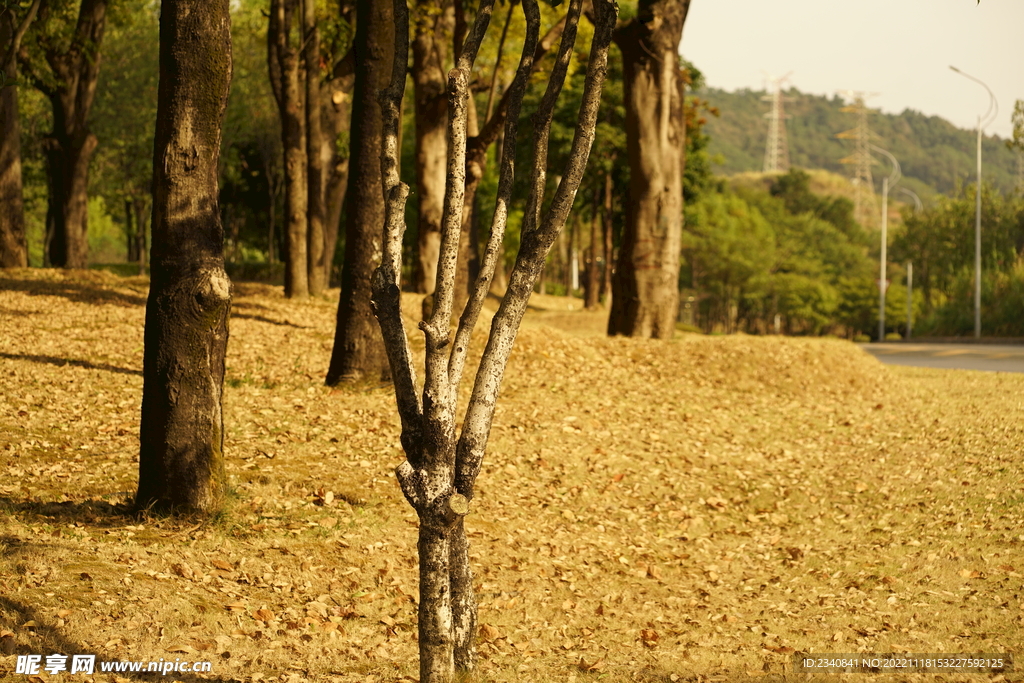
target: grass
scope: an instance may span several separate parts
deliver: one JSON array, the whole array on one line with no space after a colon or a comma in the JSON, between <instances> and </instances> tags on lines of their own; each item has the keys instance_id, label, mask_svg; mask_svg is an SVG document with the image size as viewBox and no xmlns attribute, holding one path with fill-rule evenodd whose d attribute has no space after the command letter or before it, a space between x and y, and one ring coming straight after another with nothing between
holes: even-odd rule
<instances>
[{"instance_id":1,"label":"grass","mask_svg":"<svg viewBox=\"0 0 1024 683\"><path fill-rule=\"evenodd\" d=\"M507 374L469 528L481 610L480 670L468 680L510 682L809 680L790 671L794 652L1020 652L1024 630L1024 469L1024 376L885 367L847 341L684 335L670 343L603 337L601 314L580 311L576 301L548 297L536 299ZM329 389L321 384L331 347L337 296L292 303L266 285L236 285L225 392L226 454L233 493L223 513L210 521L125 516L136 482L145 280L98 273L25 270L0 272L0 625L14 651L0 658L0 679L13 676L16 654L96 654L100 660L210 660L212 681L406 682L416 680L416 520L391 474L401 459L393 394L387 386ZM877 674L872 681L1014 681L1022 675ZM171 675L166 680L199 681L203 675ZM409 296L404 307L413 318L419 301ZM112 674L96 674L95 681L125 681Z\"/></svg>"}]
</instances>

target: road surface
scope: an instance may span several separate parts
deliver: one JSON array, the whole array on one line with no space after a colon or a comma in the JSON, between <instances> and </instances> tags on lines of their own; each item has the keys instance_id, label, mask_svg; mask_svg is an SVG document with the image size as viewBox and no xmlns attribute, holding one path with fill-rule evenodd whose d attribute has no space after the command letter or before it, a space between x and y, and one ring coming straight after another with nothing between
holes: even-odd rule
<instances>
[{"instance_id":1,"label":"road surface","mask_svg":"<svg viewBox=\"0 0 1024 683\"><path fill-rule=\"evenodd\" d=\"M886 364L951 369L959 369L1004 372L1024 372L1024 345L956 344L898 343L886 343L860 344L861 348L870 353Z\"/></svg>"}]
</instances>

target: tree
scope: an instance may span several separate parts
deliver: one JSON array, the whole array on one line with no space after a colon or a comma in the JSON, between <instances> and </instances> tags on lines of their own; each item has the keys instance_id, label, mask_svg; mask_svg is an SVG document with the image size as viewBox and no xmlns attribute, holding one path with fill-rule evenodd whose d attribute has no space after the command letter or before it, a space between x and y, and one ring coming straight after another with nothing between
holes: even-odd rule
<instances>
[{"instance_id":1,"label":"tree","mask_svg":"<svg viewBox=\"0 0 1024 683\"><path fill-rule=\"evenodd\" d=\"M27 267L28 256L22 188L20 126L18 113L17 68L17 56L21 41L36 15L42 0L35 0L19 21L11 7L6 4L0 12L0 206L5 207L0 213L0 267Z\"/></svg>"},{"instance_id":2,"label":"tree","mask_svg":"<svg viewBox=\"0 0 1024 683\"><path fill-rule=\"evenodd\" d=\"M334 344L326 379L328 385L367 378L375 379L388 373L388 365L383 343L370 306L370 279L381 257L380 227L384 220L384 198L379 170L382 139L382 122L376 94L388 85L395 52L394 15L389 2L361 0L356 3L356 27L354 47L355 81L351 113L352 120L345 232L345 253ZM408 45L402 45L404 55Z\"/></svg>"},{"instance_id":3,"label":"tree","mask_svg":"<svg viewBox=\"0 0 1024 683\"><path fill-rule=\"evenodd\" d=\"M446 171L446 135L447 102L445 89L448 55L455 24L455 10L450 0L417 1L414 5L412 46L413 62L412 77L414 88L416 176L417 200L417 253L413 286L416 292L431 295L434 291L438 262Z\"/></svg>"},{"instance_id":4,"label":"tree","mask_svg":"<svg viewBox=\"0 0 1024 683\"><path fill-rule=\"evenodd\" d=\"M232 70L229 0L162 0L160 27L160 76L154 156L151 283L146 310L139 485L134 506L209 513L219 507L225 491L222 396L230 305L230 282L224 269L223 250L224 233L218 205L218 168L222 127Z\"/></svg>"},{"instance_id":5,"label":"tree","mask_svg":"<svg viewBox=\"0 0 1024 683\"><path fill-rule=\"evenodd\" d=\"M431 316L420 324L426 343L425 379L422 396L417 395L415 373L400 309L401 261L405 203L410 189L400 180L398 133L407 54L408 17L404 2L395 2L395 63L390 86L382 98L385 146L380 163L387 200L383 236L384 256L373 276L373 304L387 348L402 425L401 441L407 458L395 471L404 494L419 516L420 591L419 612L420 679L424 683L449 682L457 668L472 669L475 657L476 606L469 563L469 548L463 521L473 497L473 487L482 463L501 380L522 318L547 254L565 222L582 178L594 136L609 46L617 12L613 1L594 1L597 23L572 152L546 212L541 211L552 112L566 76L583 2L572 0L555 64L534 122L534 156L530 176L530 188L518 256L484 350L460 434L456 428L456 404L471 336L500 254L511 195L519 114L539 33L540 14L535 0L522 0L528 28L519 65L509 91L505 136L510 152L503 155L495 210L479 276L452 339L450 327L466 186L469 75L495 3L484 0L448 80L447 178L437 283Z\"/></svg>"},{"instance_id":6,"label":"tree","mask_svg":"<svg viewBox=\"0 0 1024 683\"><path fill-rule=\"evenodd\" d=\"M319 295L327 288L329 271L329 259L326 252L325 227L326 214L322 124L321 79L321 54L320 33L317 21L315 0L302 0L303 14L303 51L305 71L305 97L307 160L307 248L308 254L307 277L310 294Z\"/></svg>"},{"instance_id":7,"label":"tree","mask_svg":"<svg viewBox=\"0 0 1024 683\"><path fill-rule=\"evenodd\" d=\"M678 50L690 0L640 0L637 17L617 28L614 38L623 55L627 145L630 173L630 188L623 237L613 281L612 307L608 327L609 334L669 339L673 333L678 301L678 280L681 240L685 133L684 106L684 82L679 63Z\"/></svg>"},{"instance_id":8,"label":"tree","mask_svg":"<svg viewBox=\"0 0 1024 683\"><path fill-rule=\"evenodd\" d=\"M102 41L106 23L107 0L81 0L77 20L73 27L64 19L70 8L67 0L42 0L36 21L29 35L31 39L21 46L20 59L26 79L50 100L53 112L54 128L45 143L49 178L46 257L50 265L71 268L85 268L88 260L87 223L87 197L89 164L99 141L89 128L88 121L100 70Z\"/></svg>"},{"instance_id":9,"label":"tree","mask_svg":"<svg viewBox=\"0 0 1024 683\"><path fill-rule=\"evenodd\" d=\"M268 64L272 87L279 111L284 159L285 195L285 297L303 298L309 294L307 242L308 218L308 206L306 121L300 69L300 49L294 45L291 35L296 12L300 10L300 0L271 0L268 35Z\"/></svg>"}]
</instances>

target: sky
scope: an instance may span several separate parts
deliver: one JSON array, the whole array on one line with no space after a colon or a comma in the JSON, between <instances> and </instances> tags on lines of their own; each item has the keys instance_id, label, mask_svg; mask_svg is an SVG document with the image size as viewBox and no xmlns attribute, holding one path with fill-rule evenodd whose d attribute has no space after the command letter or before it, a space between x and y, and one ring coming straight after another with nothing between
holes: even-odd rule
<instances>
[{"instance_id":1,"label":"sky","mask_svg":"<svg viewBox=\"0 0 1024 683\"><path fill-rule=\"evenodd\" d=\"M948 69L952 65L987 84L998 101L998 116L985 132L1009 139L1012 129L1010 119L1016 99L1024 99L1024 0L923 0L692 0L679 51L704 73L709 86L730 91L742 88L765 89L766 73L776 78L792 72L787 85L806 93L831 96L846 90L878 94L865 100L869 107L896 114L907 108L946 119L959 127L973 129L990 104L986 88Z\"/></svg>"}]
</instances>

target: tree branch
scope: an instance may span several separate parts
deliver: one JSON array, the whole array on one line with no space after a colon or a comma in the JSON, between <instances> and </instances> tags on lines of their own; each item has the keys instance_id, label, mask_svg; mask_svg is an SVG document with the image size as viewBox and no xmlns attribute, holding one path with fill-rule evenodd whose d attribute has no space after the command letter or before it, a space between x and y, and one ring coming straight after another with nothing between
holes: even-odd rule
<instances>
[{"instance_id":1,"label":"tree branch","mask_svg":"<svg viewBox=\"0 0 1024 683\"><path fill-rule=\"evenodd\" d=\"M408 11L405 3L396 1L394 13L396 28L395 50L391 83L379 95L382 112L383 143L381 149L381 168L385 198L385 222L382 239L383 256L381 263L375 271L371 285L371 305L380 325L395 387L397 404L402 424L402 445L412 466L419 467L422 463L422 409L415 385L415 373L401 311L400 287L402 240L406 228L404 214L409 188L399 177L399 139L401 108L408 55Z\"/></svg>"},{"instance_id":2,"label":"tree branch","mask_svg":"<svg viewBox=\"0 0 1024 683\"><path fill-rule=\"evenodd\" d=\"M460 383L465 364L470 339L492 279L500 253L507 222L508 208L513 188L515 163L513 154L505 154L501 160L498 188L495 211L481 269L469 301L462 314L449 360L449 382L456 388ZM509 97L505 129L506 144L515 149L520 111L534 63L534 55L539 33L540 14L536 0L523 0L522 4L526 22L527 31L520 63L515 77L508 91Z\"/></svg>"},{"instance_id":3,"label":"tree branch","mask_svg":"<svg viewBox=\"0 0 1024 683\"><path fill-rule=\"evenodd\" d=\"M522 320L533 287L542 269L545 257L562 227L580 183L594 138L602 88L607 72L607 59L618 8L613 0L595 0L596 24L583 96L570 156L551 206L542 224L528 234L524 234L515 266L512 271L508 290L492 323L491 333L478 370L456 453L456 490L471 499L475 480L481 466L500 386L517 331Z\"/></svg>"},{"instance_id":4,"label":"tree branch","mask_svg":"<svg viewBox=\"0 0 1024 683\"><path fill-rule=\"evenodd\" d=\"M27 13L20 24L16 28L12 41L5 54L2 62L0 62L0 67L6 67L14 58L18 51L25 34L33 21L39 9L42 0L34 0Z\"/></svg>"}]
</instances>

